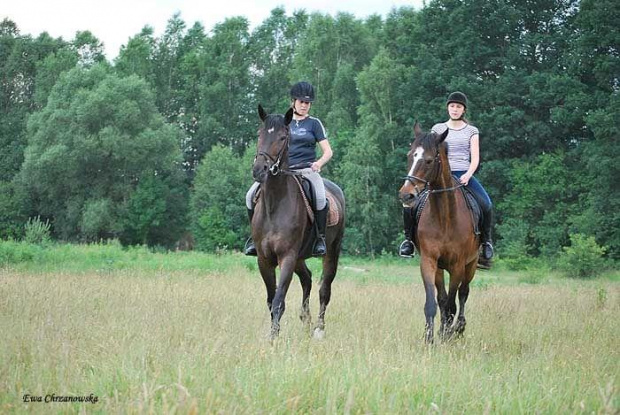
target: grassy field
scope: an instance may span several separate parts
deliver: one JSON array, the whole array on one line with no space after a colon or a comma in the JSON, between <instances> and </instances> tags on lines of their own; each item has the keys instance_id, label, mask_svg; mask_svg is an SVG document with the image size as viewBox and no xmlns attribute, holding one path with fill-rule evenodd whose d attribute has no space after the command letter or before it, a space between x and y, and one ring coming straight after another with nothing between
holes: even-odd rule
<instances>
[{"instance_id":1,"label":"grassy field","mask_svg":"<svg viewBox=\"0 0 620 415\"><path fill-rule=\"evenodd\" d=\"M264 287L253 259L236 254L208 255L195 253L155 254L139 249L120 252L120 248L60 247L35 253L0 268L0 413L328 413L446 413L542 413L619 413L620 345L620 285L616 274L590 281L569 280L546 274L493 271L478 273L469 298L465 338L428 347L423 344L423 291L416 262L384 258L373 261L343 258L326 318L326 339L312 340L298 319L301 297L299 283L291 284L280 337L274 344L268 340L269 320ZM314 318L318 310L319 262L313 259L314 287L310 303ZM30 402L38 397L49 400L65 396L96 397L96 402Z\"/></svg>"}]
</instances>

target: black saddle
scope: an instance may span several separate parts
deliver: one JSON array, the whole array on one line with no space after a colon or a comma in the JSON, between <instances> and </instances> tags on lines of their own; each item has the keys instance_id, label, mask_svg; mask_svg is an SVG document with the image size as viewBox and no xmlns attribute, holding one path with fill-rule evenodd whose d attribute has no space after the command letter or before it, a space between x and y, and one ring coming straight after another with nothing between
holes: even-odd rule
<instances>
[{"instance_id":1,"label":"black saddle","mask_svg":"<svg viewBox=\"0 0 620 415\"><path fill-rule=\"evenodd\" d=\"M312 207L313 211L315 210L315 203L314 190L313 190L311 182L307 179L303 177L300 177L303 191L305 196L309 202L311 207Z\"/></svg>"},{"instance_id":2,"label":"black saddle","mask_svg":"<svg viewBox=\"0 0 620 415\"><path fill-rule=\"evenodd\" d=\"M483 213L480 204L477 199L473 192L465 186L460 188L464 197L469 210L472 216L472 221L474 225L474 232L476 235L480 235L480 230L482 227Z\"/></svg>"}]
</instances>

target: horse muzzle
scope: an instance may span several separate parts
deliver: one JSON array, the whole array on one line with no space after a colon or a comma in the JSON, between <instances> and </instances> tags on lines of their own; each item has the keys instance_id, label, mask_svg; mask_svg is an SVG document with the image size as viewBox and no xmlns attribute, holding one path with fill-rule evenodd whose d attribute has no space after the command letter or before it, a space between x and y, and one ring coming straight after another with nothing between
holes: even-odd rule
<instances>
[{"instance_id":1,"label":"horse muzzle","mask_svg":"<svg viewBox=\"0 0 620 415\"><path fill-rule=\"evenodd\" d=\"M253 167L252 173L254 180L260 183L264 183L269 173L269 167L267 163L260 163L256 164L256 162Z\"/></svg>"},{"instance_id":2,"label":"horse muzzle","mask_svg":"<svg viewBox=\"0 0 620 415\"><path fill-rule=\"evenodd\" d=\"M404 207L413 207L414 203L416 199L416 195L412 193L408 192L399 192L399 198Z\"/></svg>"}]
</instances>

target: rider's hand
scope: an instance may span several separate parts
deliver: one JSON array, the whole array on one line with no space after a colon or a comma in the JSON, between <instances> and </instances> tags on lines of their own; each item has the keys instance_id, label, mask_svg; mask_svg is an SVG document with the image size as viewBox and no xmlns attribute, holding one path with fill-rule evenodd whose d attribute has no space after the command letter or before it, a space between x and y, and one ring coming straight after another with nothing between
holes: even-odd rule
<instances>
[{"instance_id":1,"label":"rider's hand","mask_svg":"<svg viewBox=\"0 0 620 415\"><path fill-rule=\"evenodd\" d=\"M460 178L460 183L466 186L468 183L471 177L471 175L469 174L463 174Z\"/></svg>"},{"instance_id":2,"label":"rider's hand","mask_svg":"<svg viewBox=\"0 0 620 415\"><path fill-rule=\"evenodd\" d=\"M311 169L315 172L319 173L321 169L319 164L316 162L315 162L311 164Z\"/></svg>"}]
</instances>

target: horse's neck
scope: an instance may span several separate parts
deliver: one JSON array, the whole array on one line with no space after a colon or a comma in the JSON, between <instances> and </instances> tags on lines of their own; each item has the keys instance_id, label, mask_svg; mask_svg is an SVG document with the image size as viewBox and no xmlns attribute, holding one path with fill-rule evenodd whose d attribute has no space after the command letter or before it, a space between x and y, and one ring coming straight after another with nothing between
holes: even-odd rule
<instances>
[{"instance_id":1,"label":"horse's neck","mask_svg":"<svg viewBox=\"0 0 620 415\"><path fill-rule=\"evenodd\" d=\"M284 203L287 199L291 191L292 177L282 174L273 176L272 176L267 179L263 185L262 196L261 198L264 205L266 214L269 216L273 214L282 208L287 209L288 207L284 206Z\"/></svg>"},{"instance_id":2,"label":"horse's neck","mask_svg":"<svg viewBox=\"0 0 620 415\"><path fill-rule=\"evenodd\" d=\"M432 194L430 199L431 207L436 213L438 222L445 226L450 226L456 219L457 215L456 190L449 190ZM438 180L431 184L432 190L448 189L456 186L453 182L451 173L449 168L444 168L439 176ZM446 159L446 163L443 163L444 166L448 166Z\"/></svg>"}]
</instances>

